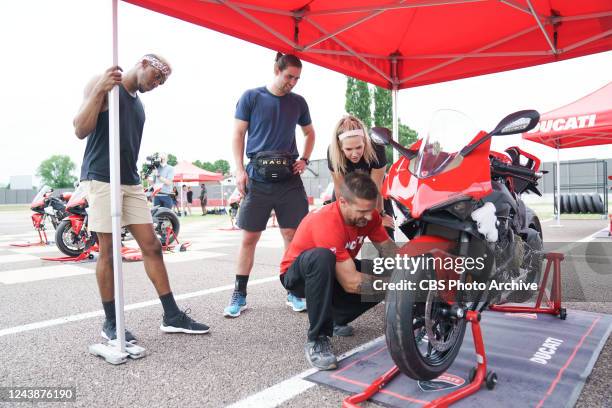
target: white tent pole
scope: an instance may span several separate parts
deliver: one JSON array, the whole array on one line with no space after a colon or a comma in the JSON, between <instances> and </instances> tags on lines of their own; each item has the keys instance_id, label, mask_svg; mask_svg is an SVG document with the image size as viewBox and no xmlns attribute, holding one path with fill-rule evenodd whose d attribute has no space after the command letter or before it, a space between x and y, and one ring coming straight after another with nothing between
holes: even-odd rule
<instances>
[{"instance_id":1,"label":"white tent pole","mask_svg":"<svg viewBox=\"0 0 612 408\"><path fill-rule=\"evenodd\" d=\"M397 99L398 93L397 87L395 84L392 91L392 117L393 127L392 131L394 140L399 143L399 120L397 110L398 103ZM399 154L397 149L393 149L393 159L395 163L399 158Z\"/></svg>"},{"instance_id":2,"label":"white tent pole","mask_svg":"<svg viewBox=\"0 0 612 408\"><path fill-rule=\"evenodd\" d=\"M391 62L391 72L390 72L392 79L392 136L395 141L399 143L399 119L397 111L398 105L398 71L398 64L397 55L392 55ZM399 158L399 154L397 149L393 149L393 161L396 162Z\"/></svg>"},{"instance_id":3,"label":"white tent pole","mask_svg":"<svg viewBox=\"0 0 612 408\"><path fill-rule=\"evenodd\" d=\"M558 146L557 148L557 218L557 225L561 226L560 225L561 221L560 222L561 212L561 182L560 161L560 150Z\"/></svg>"},{"instance_id":4,"label":"white tent pole","mask_svg":"<svg viewBox=\"0 0 612 408\"><path fill-rule=\"evenodd\" d=\"M124 307L121 244L121 217L122 213L121 202L120 155L119 98L119 86L115 86L109 94L109 150L110 172L111 202L112 238L113 246L113 262L117 339L121 352L125 352L125 340ZM113 52L113 66L118 66L118 0L112 0L112 15L113 25L112 30Z\"/></svg>"}]
</instances>

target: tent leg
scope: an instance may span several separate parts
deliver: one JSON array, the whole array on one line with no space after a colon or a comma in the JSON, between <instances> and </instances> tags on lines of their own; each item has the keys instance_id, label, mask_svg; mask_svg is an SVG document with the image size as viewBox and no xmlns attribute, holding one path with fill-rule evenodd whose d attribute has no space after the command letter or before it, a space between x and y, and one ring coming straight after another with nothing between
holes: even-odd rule
<instances>
[{"instance_id":1,"label":"tent leg","mask_svg":"<svg viewBox=\"0 0 612 408\"><path fill-rule=\"evenodd\" d=\"M117 340L106 344L96 344L89 347L89 352L102 357L111 364L120 364L126 361L128 356L134 358L140 358L145 356L145 348L129 345L126 348L125 335L124 312L124 298L121 249L121 215L122 211L121 196L120 163L119 104L119 89L116 85L108 95L109 105L109 148L111 203L112 237L113 247L113 260ZM112 0L113 46L113 66L118 66L118 0Z\"/></svg>"},{"instance_id":2,"label":"tent leg","mask_svg":"<svg viewBox=\"0 0 612 408\"><path fill-rule=\"evenodd\" d=\"M552 225L555 227L562 227L560 219L561 219L561 182L560 159L560 150L561 149L557 148L557 156L556 171L557 175L556 180L557 178L557 183L556 189L557 187L556 202L557 200L556 224Z\"/></svg>"},{"instance_id":3,"label":"tent leg","mask_svg":"<svg viewBox=\"0 0 612 408\"><path fill-rule=\"evenodd\" d=\"M397 101L398 94L398 90L395 84L392 91L392 125L393 139L399 143L399 120L397 111L398 105L398 99ZM393 159L395 163L399 158L399 154L397 150L393 148Z\"/></svg>"}]
</instances>

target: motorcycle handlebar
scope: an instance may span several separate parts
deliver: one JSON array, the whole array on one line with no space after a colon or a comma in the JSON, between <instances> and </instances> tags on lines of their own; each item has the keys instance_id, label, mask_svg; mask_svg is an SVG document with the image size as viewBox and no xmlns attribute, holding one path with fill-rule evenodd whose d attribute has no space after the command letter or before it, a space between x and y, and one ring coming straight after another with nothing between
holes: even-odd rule
<instances>
[{"instance_id":1,"label":"motorcycle handlebar","mask_svg":"<svg viewBox=\"0 0 612 408\"><path fill-rule=\"evenodd\" d=\"M541 178L543 174L540 172L536 172L530 169L520 166L512 165L499 162L495 161L493 164L494 169L512 173L517 175L522 176L533 178Z\"/></svg>"}]
</instances>

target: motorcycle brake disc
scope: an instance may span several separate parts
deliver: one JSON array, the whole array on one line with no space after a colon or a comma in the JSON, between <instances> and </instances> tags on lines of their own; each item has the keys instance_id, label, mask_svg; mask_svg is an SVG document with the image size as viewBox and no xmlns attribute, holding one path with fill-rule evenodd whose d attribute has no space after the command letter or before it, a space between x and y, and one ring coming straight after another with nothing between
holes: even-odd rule
<instances>
[{"instance_id":1,"label":"motorcycle brake disc","mask_svg":"<svg viewBox=\"0 0 612 408\"><path fill-rule=\"evenodd\" d=\"M441 333L442 335L446 334L446 340L439 340L434 332L434 326L437 322L431 319L431 312L435 302L441 302L437 295L437 290L430 290L428 294L425 306L425 325L428 341L434 349L440 352L443 352L451 348L455 343L458 337L459 333L455 324L449 333Z\"/></svg>"}]
</instances>

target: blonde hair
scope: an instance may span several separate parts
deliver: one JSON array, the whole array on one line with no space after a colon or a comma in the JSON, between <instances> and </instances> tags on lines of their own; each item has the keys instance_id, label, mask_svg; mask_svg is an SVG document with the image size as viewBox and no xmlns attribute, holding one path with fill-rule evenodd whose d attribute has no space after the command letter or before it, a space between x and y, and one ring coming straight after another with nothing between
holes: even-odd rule
<instances>
[{"instance_id":1,"label":"blonde hair","mask_svg":"<svg viewBox=\"0 0 612 408\"><path fill-rule=\"evenodd\" d=\"M345 138L359 137L363 137L364 147L363 157L367 164L378 163L378 159L370 138L367 134L367 130L366 127L361 120L351 115L347 115L340 119L340 121L336 124L330 148L329 158L331 162L331 166L334 173L342 174L346 174L347 170L347 159L342 149L342 141L338 138L342 133L353 130L363 130L363 136L349 136Z\"/></svg>"}]
</instances>

